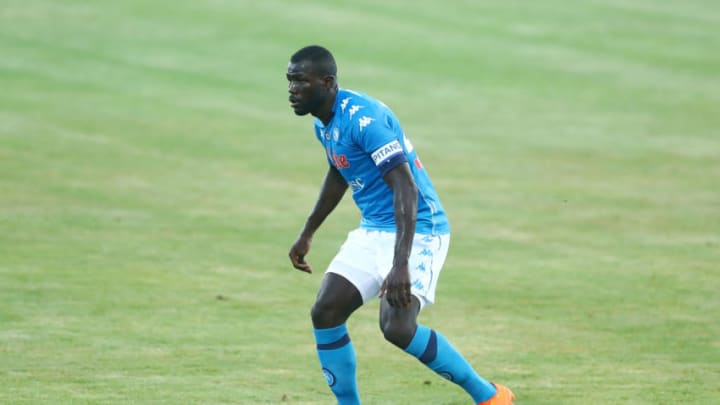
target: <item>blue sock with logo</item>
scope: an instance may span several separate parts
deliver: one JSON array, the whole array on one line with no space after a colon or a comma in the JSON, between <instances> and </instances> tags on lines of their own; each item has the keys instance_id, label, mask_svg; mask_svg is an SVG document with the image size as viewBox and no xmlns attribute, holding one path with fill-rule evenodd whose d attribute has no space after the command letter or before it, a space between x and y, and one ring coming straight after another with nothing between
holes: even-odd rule
<instances>
[{"instance_id":1,"label":"blue sock with logo","mask_svg":"<svg viewBox=\"0 0 720 405\"><path fill-rule=\"evenodd\" d=\"M418 358L421 362L441 376L461 386L473 399L477 403L486 401L496 394L496 388L489 382L481 378L464 358L448 341L443 335L425 326L419 325L411 342L405 351Z\"/></svg>"},{"instance_id":2,"label":"blue sock with logo","mask_svg":"<svg viewBox=\"0 0 720 405\"><path fill-rule=\"evenodd\" d=\"M333 328L323 329L314 329L318 355L323 373L331 390L337 398L339 405L360 405L356 376L356 361L355 352L347 330L346 323Z\"/></svg>"}]
</instances>

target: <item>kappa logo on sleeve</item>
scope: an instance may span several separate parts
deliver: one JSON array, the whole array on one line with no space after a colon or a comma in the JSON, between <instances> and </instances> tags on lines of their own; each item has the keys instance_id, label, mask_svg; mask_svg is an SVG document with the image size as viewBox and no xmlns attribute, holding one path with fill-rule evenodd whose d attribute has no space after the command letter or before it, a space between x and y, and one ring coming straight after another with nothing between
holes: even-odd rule
<instances>
[{"instance_id":1,"label":"kappa logo on sleeve","mask_svg":"<svg viewBox=\"0 0 720 405\"><path fill-rule=\"evenodd\" d=\"M349 110L349 119L352 119L353 115L358 111L363 108L363 106L357 105L353 105Z\"/></svg>"},{"instance_id":2,"label":"kappa logo on sleeve","mask_svg":"<svg viewBox=\"0 0 720 405\"><path fill-rule=\"evenodd\" d=\"M343 113L348 104L352 97L348 97L344 99L343 99L340 106L341 106L341 109Z\"/></svg>"},{"instance_id":3,"label":"kappa logo on sleeve","mask_svg":"<svg viewBox=\"0 0 720 405\"><path fill-rule=\"evenodd\" d=\"M358 122L360 131L361 131L368 125L376 119L373 118L365 116L359 118Z\"/></svg>"},{"instance_id":4,"label":"kappa logo on sleeve","mask_svg":"<svg viewBox=\"0 0 720 405\"><path fill-rule=\"evenodd\" d=\"M371 156L376 166L380 164L387 159L398 154L404 153L402 147L398 141L394 140L384 145L371 154Z\"/></svg>"}]
</instances>

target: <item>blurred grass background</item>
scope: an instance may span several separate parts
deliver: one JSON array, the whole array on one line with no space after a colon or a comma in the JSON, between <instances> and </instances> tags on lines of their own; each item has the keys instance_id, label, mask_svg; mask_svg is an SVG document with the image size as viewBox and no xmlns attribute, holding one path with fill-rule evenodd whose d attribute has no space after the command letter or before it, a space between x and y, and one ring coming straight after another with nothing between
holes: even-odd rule
<instances>
[{"instance_id":1,"label":"blurred grass background","mask_svg":"<svg viewBox=\"0 0 720 405\"><path fill-rule=\"evenodd\" d=\"M438 291L438 304L421 314L421 321L445 333L485 377L512 386L520 404L711 404L720 396L720 134L720 30L720 6L709 0L674 2L599 0L571 3L559 1L375 1L142 1L2 0L0 14L0 403L332 404L333 400L318 368L308 313L321 277L293 272L285 256L315 198L325 169L324 153L313 138L310 118L296 118L288 106L285 71L289 55L304 45L318 43L332 49L338 61L340 85L377 96L394 109L430 172L451 218L454 240ZM359 383L365 404L467 404L466 394L383 341L376 325L377 303L370 303L349 322L359 360ZM310 261L321 271L360 218L348 197L316 236Z\"/></svg>"}]
</instances>

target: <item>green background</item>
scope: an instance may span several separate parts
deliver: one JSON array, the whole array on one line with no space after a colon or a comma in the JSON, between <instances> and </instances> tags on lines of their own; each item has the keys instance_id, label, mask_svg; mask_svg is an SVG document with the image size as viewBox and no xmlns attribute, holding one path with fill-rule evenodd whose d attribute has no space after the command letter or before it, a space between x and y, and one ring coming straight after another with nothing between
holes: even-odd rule
<instances>
[{"instance_id":1,"label":"green background","mask_svg":"<svg viewBox=\"0 0 720 405\"><path fill-rule=\"evenodd\" d=\"M309 313L324 267L360 217L348 197L316 236L309 260L317 270L311 276L292 270L286 255L316 197L327 164L306 117L296 118L288 106L285 72L289 55L304 45L320 43L335 52L341 86L366 92L388 103L400 118L441 195L453 227L453 242L438 290L437 304L423 312L419 320L448 336L485 378L511 386L520 405L717 403L720 390L720 9L713 0L663 2L646 0L538 1L139 1L3 0L0 4L0 404L333 404L315 356ZM358 355L360 388L364 404L469 404L467 395L384 341L378 328L376 300L355 314L349 324Z\"/></svg>"}]
</instances>

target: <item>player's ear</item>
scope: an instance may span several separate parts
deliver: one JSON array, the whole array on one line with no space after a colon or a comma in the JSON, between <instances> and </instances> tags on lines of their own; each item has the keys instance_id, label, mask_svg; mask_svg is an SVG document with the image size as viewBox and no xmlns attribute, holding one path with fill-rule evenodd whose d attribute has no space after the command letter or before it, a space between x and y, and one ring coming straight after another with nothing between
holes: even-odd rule
<instances>
[{"instance_id":1,"label":"player's ear","mask_svg":"<svg viewBox=\"0 0 720 405\"><path fill-rule=\"evenodd\" d=\"M336 87L336 83L337 81L336 76L332 75L328 75L323 78L323 79L325 87L329 90L334 88Z\"/></svg>"}]
</instances>

